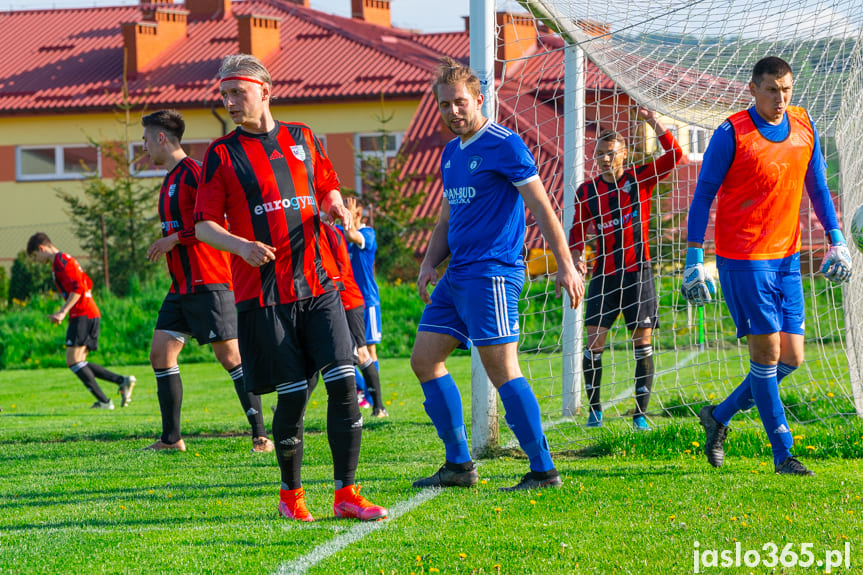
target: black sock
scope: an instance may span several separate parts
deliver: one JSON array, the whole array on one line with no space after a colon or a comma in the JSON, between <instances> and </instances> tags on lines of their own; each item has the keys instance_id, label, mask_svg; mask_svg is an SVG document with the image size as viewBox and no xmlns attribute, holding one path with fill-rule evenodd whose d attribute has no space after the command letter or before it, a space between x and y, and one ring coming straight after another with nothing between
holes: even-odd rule
<instances>
[{"instance_id":1,"label":"black sock","mask_svg":"<svg viewBox=\"0 0 863 575\"><path fill-rule=\"evenodd\" d=\"M90 363L88 364L94 376L100 379L114 383L118 385L122 384L124 380L123 376L110 371L98 364Z\"/></svg>"},{"instance_id":2,"label":"black sock","mask_svg":"<svg viewBox=\"0 0 863 575\"><path fill-rule=\"evenodd\" d=\"M104 393L96 381L93 373L89 366L88 362L84 361L71 366L70 369L83 383L88 390L102 403L106 403L110 401L108 397Z\"/></svg>"},{"instance_id":3,"label":"black sock","mask_svg":"<svg viewBox=\"0 0 863 575\"><path fill-rule=\"evenodd\" d=\"M181 439L181 411L183 391L182 382L179 367L175 366L164 369L154 369L157 385L157 394L160 408L162 423L162 429L161 442L169 444L175 443Z\"/></svg>"},{"instance_id":4,"label":"black sock","mask_svg":"<svg viewBox=\"0 0 863 575\"><path fill-rule=\"evenodd\" d=\"M328 439L333 457L335 486L337 490L355 483L355 474L358 464L361 442L363 421L357 402L353 364L329 366L322 371L322 378L326 387L328 396L328 408L327 419Z\"/></svg>"},{"instance_id":5,"label":"black sock","mask_svg":"<svg viewBox=\"0 0 863 575\"><path fill-rule=\"evenodd\" d=\"M303 453L303 418L307 400L307 386L305 382L295 382L277 386L278 400L273 419L272 431L276 448L276 456L280 468L282 489L289 490L301 488L301 472Z\"/></svg>"},{"instance_id":6,"label":"black sock","mask_svg":"<svg viewBox=\"0 0 863 575\"><path fill-rule=\"evenodd\" d=\"M373 360L369 359L366 363L360 366L361 371L366 383L368 392L371 394L373 401L373 413L378 413L384 409L381 391L380 379L378 370Z\"/></svg>"},{"instance_id":7,"label":"black sock","mask_svg":"<svg viewBox=\"0 0 863 575\"><path fill-rule=\"evenodd\" d=\"M634 349L634 355L636 363L635 376L635 389L636 415L642 415L646 414L650 398L654 377L654 369L653 352L651 344L644 346L636 346Z\"/></svg>"},{"instance_id":8,"label":"black sock","mask_svg":"<svg viewBox=\"0 0 863 575\"><path fill-rule=\"evenodd\" d=\"M601 361L602 351L594 352L586 348L584 351L583 364L583 371L588 402L590 406L590 410L594 412L602 412L600 399L600 395L602 372L602 363Z\"/></svg>"},{"instance_id":9,"label":"black sock","mask_svg":"<svg viewBox=\"0 0 863 575\"><path fill-rule=\"evenodd\" d=\"M251 428L253 437L266 437L267 433L264 425L261 402L260 396L254 394L246 391L242 365L238 365L233 368L227 370L229 375L233 381L235 390Z\"/></svg>"}]
</instances>

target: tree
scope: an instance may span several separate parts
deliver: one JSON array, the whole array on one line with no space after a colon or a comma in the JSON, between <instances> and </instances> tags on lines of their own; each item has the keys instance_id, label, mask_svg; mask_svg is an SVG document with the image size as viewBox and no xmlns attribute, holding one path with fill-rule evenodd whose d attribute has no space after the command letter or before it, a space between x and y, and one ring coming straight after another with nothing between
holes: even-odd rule
<instances>
[{"instance_id":1,"label":"tree","mask_svg":"<svg viewBox=\"0 0 863 575\"><path fill-rule=\"evenodd\" d=\"M419 264L413 249L409 246L407 240L414 233L425 230L433 221L432 217L414 218L414 212L424 199L424 194L417 191L417 175L406 171L411 149L404 146L393 156L387 156L386 152L396 137L387 129L387 125L393 118L393 114L387 114L382 96L381 103L381 114L376 118L382 127L376 139L376 149L379 153L369 155L356 152L361 164L363 188L359 195L361 202L371 207L372 224L376 231L378 250L376 257L376 271L391 282L395 280L412 281L418 276ZM419 187L432 181L432 176L426 176Z\"/></svg>"},{"instance_id":2,"label":"tree","mask_svg":"<svg viewBox=\"0 0 863 575\"><path fill-rule=\"evenodd\" d=\"M11 275L8 287L8 300L11 304L12 300L25 301L35 294L52 291L54 287L52 276L51 267L38 263L27 256L26 252L22 250L17 255L11 267Z\"/></svg>"},{"instance_id":3,"label":"tree","mask_svg":"<svg viewBox=\"0 0 863 575\"><path fill-rule=\"evenodd\" d=\"M138 158L128 158L131 142L130 131L133 127L132 112L139 106L129 95L127 84L124 80L121 102L117 106L118 120L123 127L122 141L98 141L90 139L91 144L98 148L103 162L112 167L108 178L103 178L98 174L90 174L84 180L82 196L57 189L57 194L66 204L75 234L92 263L88 271L96 284L100 283L120 295L127 295L132 288L153 274L157 268L146 259L147 248L158 235L156 202L158 197L158 184L135 176L132 167Z\"/></svg>"}]
</instances>

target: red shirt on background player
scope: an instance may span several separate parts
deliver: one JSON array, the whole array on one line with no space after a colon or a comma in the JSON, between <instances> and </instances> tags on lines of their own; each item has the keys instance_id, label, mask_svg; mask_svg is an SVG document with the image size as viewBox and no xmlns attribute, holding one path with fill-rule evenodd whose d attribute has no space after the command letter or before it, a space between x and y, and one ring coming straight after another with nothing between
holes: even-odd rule
<instances>
[{"instance_id":1,"label":"red shirt on background player","mask_svg":"<svg viewBox=\"0 0 863 575\"><path fill-rule=\"evenodd\" d=\"M106 396L97 382L97 378L116 384L121 397L121 408L129 404L136 381L134 376L123 376L110 371L98 364L87 362L87 353L97 349L100 329L100 313L91 293L93 282L71 255L61 252L51 241L46 234L39 232L29 238L26 250L29 256L42 263L51 264L55 285L64 302L58 311L47 316L52 323L59 325L68 314L69 322L66 334L66 364L97 400L91 408L114 410L113 401Z\"/></svg>"}]
</instances>

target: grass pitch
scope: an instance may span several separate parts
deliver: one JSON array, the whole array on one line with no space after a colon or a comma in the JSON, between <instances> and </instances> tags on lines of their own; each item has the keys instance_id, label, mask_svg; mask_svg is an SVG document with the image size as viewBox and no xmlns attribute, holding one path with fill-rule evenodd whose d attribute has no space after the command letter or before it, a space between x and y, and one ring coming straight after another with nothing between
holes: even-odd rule
<instances>
[{"instance_id":1,"label":"grass pitch","mask_svg":"<svg viewBox=\"0 0 863 575\"><path fill-rule=\"evenodd\" d=\"M635 434L623 429L600 434L581 451L556 457L565 482L561 490L501 494L496 488L515 483L527 469L527 460L513 452L479 462L481 485L472 489L437 491L411 489L411 481L434 471L443 460L443 449L422 407L422 394L405 360L384 360L381 366L390 419L366 421L358 480L368 498L391 509L391 520L371 524L332 518L332 465L325 433L326 398L322 387L316 391L307 414L304 482L315 523L301 524L277 518L278 470L274 455L251 454L246 422L228 376L215 363L181 366L185 389L183 421L188 453L140 452L161 432L155 383L148 366L117 369L139 377L131 406L110 412L89 409L92 398L69 370L0 371L0 573L81 575L93 573L166 574L234 573L385 574L446 574L693 573L695 551L759 550L764 557L758 567L701 567L707 573L824 573L824 567L767 567L770 544L798 552L808 543L816 561L850 543L850 569L834 567L832 573L859 573L863 567L863 513L860 452L863 430L858 424L801 428L798 451L817 475L811 478L775 477L762 434L748 426L729 434L726 466L710 469L699 450L703 437L695 419L683 417L651 433ZM449 362L469 410L469 358L458 357ZM502 425L502 445L512 438ZM274 396L264 396L265 409L275 402Z\"/></svg>"}]
</instances>

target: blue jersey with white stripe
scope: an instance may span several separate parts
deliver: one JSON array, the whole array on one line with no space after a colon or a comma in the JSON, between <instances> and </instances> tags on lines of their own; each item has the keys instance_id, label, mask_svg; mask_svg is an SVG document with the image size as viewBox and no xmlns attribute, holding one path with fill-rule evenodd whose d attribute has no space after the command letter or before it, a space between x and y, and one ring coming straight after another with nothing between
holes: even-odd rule
<instances>
[{"instance_id":1,"label":"blue jersey with white stripe","mask_svg":"<svg viewBox=\"0 0 863 575\"><path fill-rule=\"evenodd\" d=\"M494 276L514 268L523 268L523 250L525 227L524 204L517 187L539 178L533 155L518 135L497 123L486 121L485 125L465 143L458 137L448 143L440 157L445 200L449 203L450 213L448 235L448 245L452 256L448 269L458 273L468 272L472 275Z\"/></svg>"}]
</instances>

